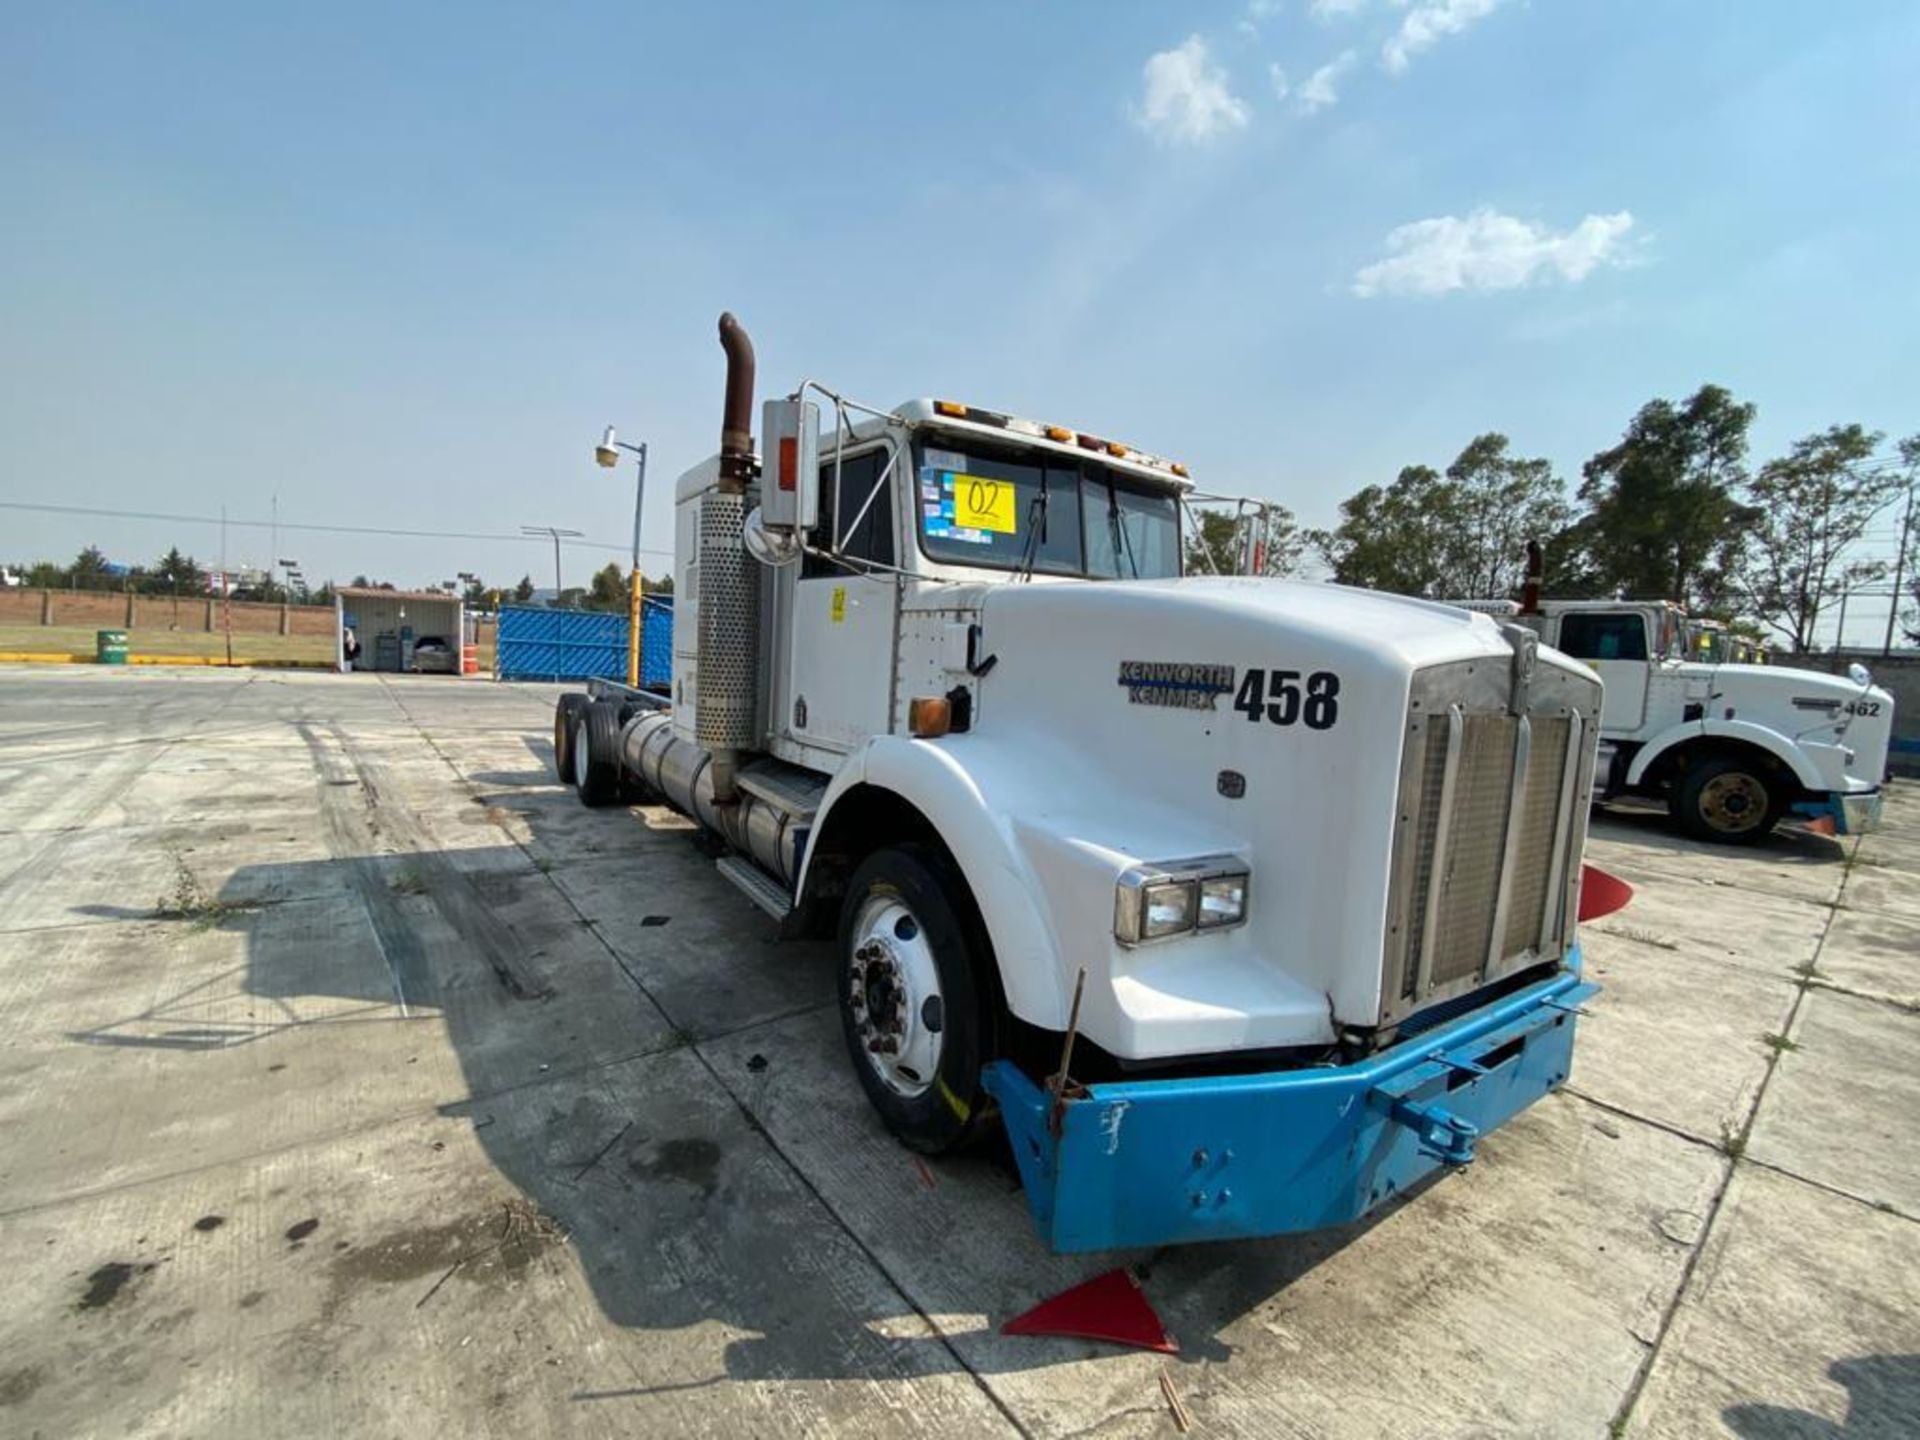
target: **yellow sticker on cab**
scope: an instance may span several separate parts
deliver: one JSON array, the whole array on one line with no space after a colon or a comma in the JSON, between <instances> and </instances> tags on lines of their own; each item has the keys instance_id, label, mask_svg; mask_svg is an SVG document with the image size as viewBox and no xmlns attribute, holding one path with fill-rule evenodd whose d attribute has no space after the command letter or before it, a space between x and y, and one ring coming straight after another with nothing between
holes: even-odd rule
<instances>
[{"instance_id":1,"label":"yellow sticker on cab","mask_svg":"<svg viewBox=\"0 0 1920 1440\"><path fill-rule=\"evenodd\" d=\"M1015 488L1011 482L956 472L952 477L954 502L954 527L1010 534L1017 532Z\"/></svg>"},{"instance_id":2,"label":"yellow sticker on cab","mask_svg":"<svg viewBox=\"0 0 1920 1440\"><path fill-rule=\"evenodd\" d=\"M846 611L846 590L844 586L835 586L832 590L830 600L830 622L836 625L844 623Z\"/></svg>"}]
</instances>

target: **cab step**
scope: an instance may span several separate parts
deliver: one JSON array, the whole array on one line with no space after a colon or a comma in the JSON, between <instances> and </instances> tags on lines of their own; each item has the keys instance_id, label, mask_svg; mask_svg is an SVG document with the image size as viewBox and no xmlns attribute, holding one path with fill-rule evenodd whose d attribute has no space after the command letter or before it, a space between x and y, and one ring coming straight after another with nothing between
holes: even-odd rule
<instances>
[{"instance_id":1,"label":"cab step","mask_svg":"<svg viewBox=\"0 0 1920 1440\"><path fill-rule=\"evenodd\" d=\"M718 872L741 891L761 909L777 921L785 921L793 910L790 894L750 861L740 855L728 855L715 862Z\"/></svg>"}]
</instances>

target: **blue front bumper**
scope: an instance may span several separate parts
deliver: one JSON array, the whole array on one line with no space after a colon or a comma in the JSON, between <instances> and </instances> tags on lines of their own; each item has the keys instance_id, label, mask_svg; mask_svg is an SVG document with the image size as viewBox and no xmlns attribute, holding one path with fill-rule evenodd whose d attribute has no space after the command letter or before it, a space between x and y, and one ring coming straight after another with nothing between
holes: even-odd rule
<instances>
[{"instance_id":1,"label":"blue front bumper","mask_svg":"<svg viewBox=\"0 0 1920 1440\"><path fill-rule=\"evenodd\" d=\"M1475 1141L1565 1081L1570 1070L1577 1006L1599 988L1579 979L1577 948L1566 970L1356 1064L1257 1074L1101 1084L1066 1102L1055 1125L1051 1095L1006 1061L987 1066L982 1082L1002 1108L1037 1228L1053 1251L1076 1252L1274 1235L1348 1223L1439 1169L1470 1162Z\"/></svg>"}]
</instances>

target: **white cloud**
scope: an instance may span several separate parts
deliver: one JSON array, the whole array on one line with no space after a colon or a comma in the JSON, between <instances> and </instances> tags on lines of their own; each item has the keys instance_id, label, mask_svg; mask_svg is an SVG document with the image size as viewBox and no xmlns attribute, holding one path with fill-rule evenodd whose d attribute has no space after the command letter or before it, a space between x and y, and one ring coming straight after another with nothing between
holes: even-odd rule
<instances>
[{"instance_id":1,"label":"white cloud","mask_svg":"<svg viewBox=\"0 0 1920 1440\"><path fill-rule=\"evenodd\" d=\"M1338 87L1340 81L1356 59L1353 51L1346 51L1332 61L1318 68L1299 89L1296 104L1301 113L1311 115L1336 104L1339 98Z\"/></svg>"},{"instance_id":2,"label":"white cloud","mask_svg":"<svg viewBox=\"0 0 1920 1440\"><path fill-rule=\"evenodd\" d=\"M1248 106L1232 93L1226 73L1212 61L1205 43L1196 33L1176 48L1152 55L1143 67L1144 94L1134 122L1157 140L1199 144L1227 130L1244 128L1249 120Z\"/></svg>"},{"instance_id":3,"label":"white cloud","mask_svg":"<svg viewBox=\"0 0 1920 1440\"><path fill-rule=\"evenodd\" d=\"M1262 23L1279 12L1282 7L1282 0L1247 0L1243 13L1237 22L1237 29L1247 36L1257 38Z\"/></svg>"},{"instance_id":4,"label":"white cloud","mask_svg":"<svg viewBox=\"0 0 1920 1440\"><path fill-rule=\"evenodd\" d=\"M1619 265L1629 259L1624 242L1635 221L1629 212L1586 216L1576 227L1561 233L1488 209L1480 209L1464 217L1444 216L1396 227L1385 239L1386 258L1360 269L1353 280L1353 293L1362 299L1384 294L1441 294L1462 289L1501 290L1527 286L1542 278L1579 282L1602 265Z\"/></svg>"},{"instance_id":5,"label":"white cloud","mask_svg":"<svg viewBox=\"0 0 1920 1440\"><path fill-rule=\"evenodd\" d=\"M1503 0L1421 0L1405 16L1396 32L1383 46L1382 59L1386 69L1395 74L1404 73L1415 55L1429 48L1444 37L1464 30L1493 11Z\"/></svg>"},{"instance_id":6,"label":"white cloud","mask_svg":"<svg viewBox=\"0 0 1920 1440\"><path fill-rule=\"evenodd\" d=\"M1324 22L1335 20L1356 13L1365 6L1367 0L1311 0L1310 13L1317 20Z\"/></svg>"},{"instance_id":7,"label":"white cloud","mask_svg":"<svg viewBox=\"0 0 1920 1440\"><path fill-rule=\"evenodd\" d=\"M1284 100L1289 92L1289 82L1283 67L1276 62L1270 62L1268 68L1269 82L1275 98Z\"/></svg>"}]
</instances>

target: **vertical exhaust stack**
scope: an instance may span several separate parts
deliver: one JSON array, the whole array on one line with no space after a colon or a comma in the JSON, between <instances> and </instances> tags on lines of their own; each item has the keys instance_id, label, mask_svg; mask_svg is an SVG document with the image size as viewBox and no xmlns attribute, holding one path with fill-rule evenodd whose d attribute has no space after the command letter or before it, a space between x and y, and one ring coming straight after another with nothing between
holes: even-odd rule
<instances>
[{"instance_id":1,"label":"vertical exhaust stack","mask_svg":"<svg viewBox=\"0 0 1920 1440\"><path fill-rule=\"evenodd\" d=\"M736 779L741 751L760 748L762 738L758 732L759 569L743 543L749 486L757 473L750 425L756 372L754 350L747 332L729 311L719 318L719 340L728 358L717 489L702 497L699 520L698 655L695 725L696 740L710 752L715 804L732 805L739 800Z\"/></svg>"},{"instance_id":2,"label":"vertical exhaust stack","mask_svg":"<svg viewBox=\"0 0 1920 1440\"><path fill-rule=\"evenodd\" d=\"M1526 563L1521 602L1521 615L1537 615L1541 613L1540 608L1541 592L1544 573L1544 549L1538 540L1529 540L1526 545Z\"/></svg>"}]
</instances>

